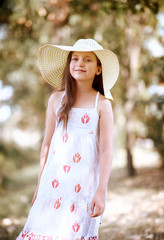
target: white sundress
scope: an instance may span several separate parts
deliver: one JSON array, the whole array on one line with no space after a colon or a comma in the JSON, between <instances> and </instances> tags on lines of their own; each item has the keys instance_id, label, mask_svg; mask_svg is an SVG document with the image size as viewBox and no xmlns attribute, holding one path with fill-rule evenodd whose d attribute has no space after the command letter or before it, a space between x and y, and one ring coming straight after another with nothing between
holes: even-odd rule
<instances>
[{"instance_id":1,"label":"white sundress","mask_svg":"<svg viewBox=\"0 0 164 240\"><path fill-rule=\"evenodd\" d=\"M26 223L22 231L19 235L16 240L98 240L98 230L102 216L92 218L89 216L91 212L90 207L92 199L97 189L99 181L99 152L98 148L99 144L99 117L97 111L97 105L99 96L99 92L97 92L94 108L73 108L70 110L67 128L67 133L63 129L62 122L56 127L51 142L47 161L41 177L37 198L31 209Z\"/></svg>"}]
</instances>

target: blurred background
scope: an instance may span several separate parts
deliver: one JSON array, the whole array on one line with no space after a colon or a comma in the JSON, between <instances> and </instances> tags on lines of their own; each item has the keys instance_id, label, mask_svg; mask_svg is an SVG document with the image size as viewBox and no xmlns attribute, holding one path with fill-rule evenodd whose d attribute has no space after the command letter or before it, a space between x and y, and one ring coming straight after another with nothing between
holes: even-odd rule
<instances>
[{"instance_id":1,"label":"blurred background","mask_svg":"<svg viewBox=\"0 0 164 240\"><path fill-rule=\"evenodd\" d=\"M112 104L114 113L115 124L114 139L114 152L113 167L109 184L107 205L100 231L100 240L117 240L164 239L164 120L164 5L163 0L100 0L75 0L0 0L0 7L0 240L13 240L21 230L27 218L31 205L31 200L36 187L39 165L40 149L44 134L45 122L45 112L48 98L52 92L52 88L46 84L39 71L37 56L39 47L47 43L67 45L72 45L80 38L93 38L105 48L110 49L115 52L118 57L120 65L120 73L119 78L111 92L115 100Z\"/></svg>"}]
</instances>

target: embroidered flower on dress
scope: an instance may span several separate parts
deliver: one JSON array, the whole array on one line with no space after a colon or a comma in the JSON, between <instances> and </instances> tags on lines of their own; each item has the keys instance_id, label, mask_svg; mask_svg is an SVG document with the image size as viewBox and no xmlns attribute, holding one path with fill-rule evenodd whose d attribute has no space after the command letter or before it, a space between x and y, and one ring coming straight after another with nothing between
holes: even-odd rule
<instances>
[{"instance_id":1,"label":"embroidered flower on dress","mask_svg":"<svg viewBox=\"0 0 164 240\"><path fill-rule=\"evenodd\" d=\"M63 142L66 143L68 139L68 133L65 133L62 138Z\"/></svg>"},{"instance_id":2,"label":"embroidered flower on dress","mask_svg":"<svg viewBox=\"0 0 164 240\"><path fill-rule=\"evenodd\" d=\"M74 232L78 232L80 228L80 226L76 221L72 226L72 228Z\"/></svg>"},{"instance_id":3,"label":"embroidered flower on dress","mask_svg":"<svg viewBox=\"0 0 164 240\"><path fill-rule=\"evenodd\" d=\"M75 187L75 192L78 193L80 192L81 188L80 184L77 184Z\"/></svg>"},{"instance_id":4,"label":"embroidered flower on dress","mask_svg":"<svg viewBox=\"0 0 164 240\"><path fill-rule=\"evenodd\" d=\"M75 208L75 204L73 203L70 207L70 211L73 212Z\"/></svg>"},{"instance_id":5,"label":"embroidered flower on dress","mask_svg":"<svg viewBox=\"0 0 164 240\"><path fill-rule=\"evenodd\" d=\"M81 119L81 121L83 124L87 124L89 122L90 118L88 114L87 113L84 115L83 116Z\"/></svg>"},{"instance_id":6,"label":"embroidered flower on dress","mask_svg":"<svg viewBox=\"0 0 164 240\"><path fill-rule=\"evenodd\" d=\"M57 188L59 185L59 181L56 179L55 178L52 182L52 186L53 188Z\"/></svg>"},{"instance_id":7,"label":"embroidered flower on dress","mask_svg":"<svg viewBox=\"0 0 164 240\"><path fill-rule=\"evenodd\" d=\"M63 168L64 172L68 173L70 171L71 167L72 166L66 165L64 165Z\"/></svg>"},{"instance_id":8,"label":"embroidered flower on dress","mask_svg":"<svg viewBox=\"0 0 164 240\"><path fill-rule=\"evenodd\" d=\"M54 208L57 209L61 206L61 198L60 198L58 199L57 199L54 205Z\"/></svg>"},{"instance_id":9,"label":"embroidered flower on dress","mask_svg":"<svg viewBox=\"0 0 164 240\"><path fill-rule=\"evenodd\" d=\"M88 133L90 134L94 134L94 131L92 130Z\"/></svg>"},{"instance_id":10,"label":"embroidered flower on dress","mask_svg":"<svg viewBox=\"0 0 164 240\"><path fill-rule=\"evenodd\" d=\"M73 159L74 163L78 163L81 159L81 155L77 152L73 157Z\"/></svg>"}]
</instances>

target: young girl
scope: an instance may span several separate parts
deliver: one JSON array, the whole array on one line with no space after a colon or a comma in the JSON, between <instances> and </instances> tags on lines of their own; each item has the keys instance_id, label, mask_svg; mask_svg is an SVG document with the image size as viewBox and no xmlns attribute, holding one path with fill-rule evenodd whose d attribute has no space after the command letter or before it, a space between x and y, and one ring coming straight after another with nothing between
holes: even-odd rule
<instances>
[{"instance_id":1,"label":"young girl","mask_svg":"<svg viewBox=\"0 0 164 240\"><path fill-rule=\"evenodd\" d=\"M37 188L33 198L31 210L28 219L24 228L17 238L17 240L98 240L98 230L105 207L106 191L111 168L112 158L113 116L111 102L107 99L113 99L109 91L116 81L118 76L119 69L118 60L114 53L101 47L97 42L91 39L80 39L75 43L73 47L54 45L46 45L40 48L39 53L39 63L42 75L47 82L54 86L57 91L53 92L49 99L48 104L46 118L46 129L41 151L40 170Z\"/></svg>"}]
</instances>

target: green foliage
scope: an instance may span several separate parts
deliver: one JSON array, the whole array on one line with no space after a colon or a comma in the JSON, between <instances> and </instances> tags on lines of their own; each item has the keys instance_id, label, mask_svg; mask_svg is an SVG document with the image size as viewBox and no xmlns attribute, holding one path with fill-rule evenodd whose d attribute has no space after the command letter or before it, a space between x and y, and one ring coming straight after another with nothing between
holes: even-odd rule
<instances>
[{"instance_id":1,"label":"green foliage","mask_svg":"<svg viewBox=\"0 0 164 240\"><path fill-rule=\"evenodd\" d=\"M97 11L101 8L102 10L108 14L111 14L112 12L123 13L127 12L129 9L134 14L141 13L145 11L146 9L150 9L151 10L153 14L157 14L163 2L161 1L163 0L153 0L149 1L145 0L131 0L123 1L111 0L113 1L106 0L96 1L98 0L90 1L83 1L80 0L76 1L71 1L70 5L72 8L76 13L87 12L92 15L93 13Z\"/></svg>"}]
</instances>

